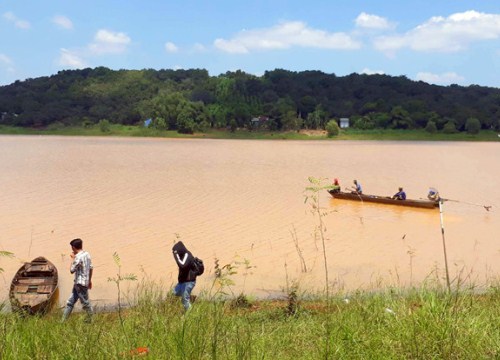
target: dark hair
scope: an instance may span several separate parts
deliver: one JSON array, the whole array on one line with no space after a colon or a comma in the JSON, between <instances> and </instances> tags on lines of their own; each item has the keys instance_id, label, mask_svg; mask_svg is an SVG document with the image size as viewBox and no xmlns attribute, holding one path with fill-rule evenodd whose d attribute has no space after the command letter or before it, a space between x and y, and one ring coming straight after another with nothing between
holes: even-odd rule
<instances>
[{"instance_id":1,"label":"dark hair","mask_svg":"<svg viewBox=\"0 0 500 360\"><path fill-rule=\"evenodd\" d=\"M73 239L70 243L71 246L79 250L80 249L82 249L83 243L83 241L79 238L75 238L77 239Z\"/></svg>"}]
</instances>

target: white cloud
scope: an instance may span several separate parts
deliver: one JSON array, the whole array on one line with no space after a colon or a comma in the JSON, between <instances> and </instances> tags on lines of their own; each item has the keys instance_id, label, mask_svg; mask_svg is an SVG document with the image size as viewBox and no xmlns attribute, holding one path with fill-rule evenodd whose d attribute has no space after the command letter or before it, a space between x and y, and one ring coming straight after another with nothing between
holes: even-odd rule
<instances>
[{"instance_id":1,"label":"white cloud","mask_svg":"<svg viewBox=\"0 0 500 360\"><path fill-rule=\"evenodd\" d=\"M92 54L98 55L107 54L119 54L124 52L127 50L127 46L130 44L131 40L125 33L119 32L114 32L104 29L100 29L96 34L92 43L88 45L88 48Z\"/></svg>"},{"instance_id":2,"label":"white cloud","mask_svg":"<svg viewBox=\"0 0 500 360\"><path fill-rule=\"evenodd\" d=\"M203 44L197 43L196 42L193 46L192 51L195 52L202 52L206 51L206 47Z\"/></svg>"},{"instance_id":3,"label":"white cloud","mask_svg":"<svg viewBox=\"0 0 500 360\"><path fill-rule=\"evenodd\" d=\"M85 62L76 52L62 48L60 50L59 65L64 66L62 67L77 68L84 68L87 66Z\"/></svg>"},{"instance_id":4,"label":"white cloud","mask_svg":"<svg viewBox=\"0 0 500 360\"><path fill-rule=\"evenodd\" d=\"M3 63L4 65L8 65L12 64L12 60L7 56L5 54L1 54L0 52L0 63Z\"/></svg>"},{"instance_id":5,"label":"white cloud","mask_svg":"<svg viewBox=\"0 0 500 360\"><path fill-rule=\"evenodd\" d=\"M178 52L179 49L178 48L175 44L171 42L167 42L166 44L165 42L165 50L170 53L174 53Z\"/></svg>"},{"instance_id":6,"label":"white cloud","mask_svg":"<svg viewBox=\"0 0 500 360\"><path fill-rule=\"evenodd\" d=\"M380 37L376 39L374 44L376 49L385 52L390 53L403 48L409 48L416 51L421 51L454 52L464 50L472 43L487 40L497 40L500 36L500 14L489 14L472 11L465 11L467 12L453 14L448 17L433 17L426 22L420 25L404 34Z\"/></svg>"},{"instance_id":7,"label":"white cloud","mask_svg":"<svg viewBox=\"0 0 500 360\"><path fill-rule=\"evenodd\" d=\"M294 46L329 49L351 50L360 48L361 44L345 33L329 33L325 31L311 28L304 23L299 21L284 22L270 28L266 28L249 30L244 30L238 33L229 40L219 38L214 41L215 47L223 51L231 53L240 53L244 54L254 50L266 50L287 49Z\"/></svg>"},{"instance_id":8,"label":"white cloud","mask_svg":"<svg viewBox=\"0 0 500 360\"><path fill-rule=\"evenodd\" d=\"M458 84L464 81L464 77L459 75L454 72L448 72L440 74L435 74L427 72L419 72L416 76L415 80L423 81L431 84L444 85L454 84Z\"/></svg>"},{"instance_id":9,"label":"white cloud","mask_svg":"<svg viewBox=\"0 0 500 360\"><path fill-rule=\"evenodd\" d=\"M30 29L31 25L28 21L20 19L11 12L7 12L3 14L3 17L8 21L15 24L14 25L18 28L23 29Z\"/></svg>"},{"instance_id":10,"label":"white cloud","mask_svg":"<svg viewBox=\"0 0 500 360\"><path fill-rule=\"evenodd\" d=\"M52 22L62 29L66 29L69 30L73 29L73 24L71 20L65 16L57 15L52 18Z\"/></svg>"},{"instance_id":11,"label":"white cloud","mask_svg":"<svg viewBox=\"0 0 500 360\"><path fill-rule=\"evenodd\" d=\"M380 70L372 70L368 68L364 68L360 73L361 74L372 75L376 74L380 75L384 75L385 73L384 71Z\"/></svg>"},{"instance_id":12,"label":"white cloud","mask_svg":"<svg viewBox=\"0 0 500 360\"><path fill-rule=\"evenodd\" d=\"M363 12L356 18L355 23L357 27L373 29L388 29L394 26L388 21L388 20L382 17L376 15L368 14Z\"/></svg>"}]
</instances>

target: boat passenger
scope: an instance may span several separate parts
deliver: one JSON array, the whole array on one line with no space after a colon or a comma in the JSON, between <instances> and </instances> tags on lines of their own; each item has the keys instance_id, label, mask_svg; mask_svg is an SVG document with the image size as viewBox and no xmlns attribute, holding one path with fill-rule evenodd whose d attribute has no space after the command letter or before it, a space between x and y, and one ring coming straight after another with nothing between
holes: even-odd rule
<instances>
[{"instance_id":1,"label":"boat passenger","mask_svg":"<svg viewBox=\"0 0 500 360\"><path fill-rule=\"evenodd\" d=\"M401 186L400 188L399 186L399 191L395 194L393 195L392 199L402 200L406 200L406 194Z\"/></svg>"},{"instance_id":2,"label":"boat passenger","mask_svg":"<svg viewBox=\"0 0 500 360\"><path fill-rule=\"evenodd\" d=\"M335 193L339 193L341 189L339 181L337 178L335 178L332 186L332 192Z\"/></svg>"},{"instance_id":3,"label":"boat passenger","mask_svg":"<svg viewBox=\"0 0 500 360\"><path fill-rule=\"evenodd\" d=\"M429 192L428 193L427 198L432 201L438 201L440 200L440 196L438 190L434 188L430 187L432 188L429 188Z\"/></svg>"},{"instance_id":4,"label":"boat passenger","mask_svg":"<svg viewBox=\"0 0 500 360\"><path fill-rule=\"evenodd\" d=\"M362 193L362 189L361 185L356 181L358 180L353 180L354 186L352 186L353 191L350 193L357 194L361 195Z\"/></svg>"}]
</instances>

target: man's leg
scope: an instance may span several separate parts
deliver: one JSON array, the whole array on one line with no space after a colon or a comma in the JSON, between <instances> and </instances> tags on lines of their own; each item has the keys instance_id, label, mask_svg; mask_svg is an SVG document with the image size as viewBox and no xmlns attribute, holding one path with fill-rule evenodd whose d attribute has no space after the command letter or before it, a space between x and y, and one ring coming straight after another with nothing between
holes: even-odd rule
<instances>
[{"instance_id":1,"label":"man's leg","mask_svg":"<svg viewBox=\"0 0 500 360\"><path fill-rule=\"evenodd\" d=\"M65 309L63 313L62 322L63 322L68 318L72 311L75 304L78 299L78 295L76 289L76 285L74 285L72 291L72 292L67 302Z\"/></svg>"},{"instance_id":2,"label":"man's leg","mask_svg":"<svg viewBox=\"0 0 500 360\"><path fill-rule=\"evenodd\" d=\"M77 294L82 304L83 309L87 312L87 321L91 321L92 316L93 312L90 301L89 302L88 288L80 285L75 285Z\"/></svg>"}]
</instances>

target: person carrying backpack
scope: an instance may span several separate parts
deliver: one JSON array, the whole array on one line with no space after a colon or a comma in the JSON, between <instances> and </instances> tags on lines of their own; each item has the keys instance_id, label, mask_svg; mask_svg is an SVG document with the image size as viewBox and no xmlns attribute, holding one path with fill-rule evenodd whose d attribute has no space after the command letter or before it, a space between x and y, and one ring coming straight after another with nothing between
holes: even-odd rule
<instances>
[{"instance_id":1,"label":"person carrying backpack","mask_svg":"<svg viewBox=\"0 0 500 360\"><path fill-rule=\"evenodd\" d=\"M181 297L181 301L186 311L191 308L191 293L196 284L196 277L202 273L203 269L200 270L199 266L199 259L195 258L189 250L185 246L181 240L180 242L175 243L172 249L173 255L179 269L178 278L178 283L173 290L174 295ZM200 266L203 267L202 261Z\"/></svg>"}]
</instances>

